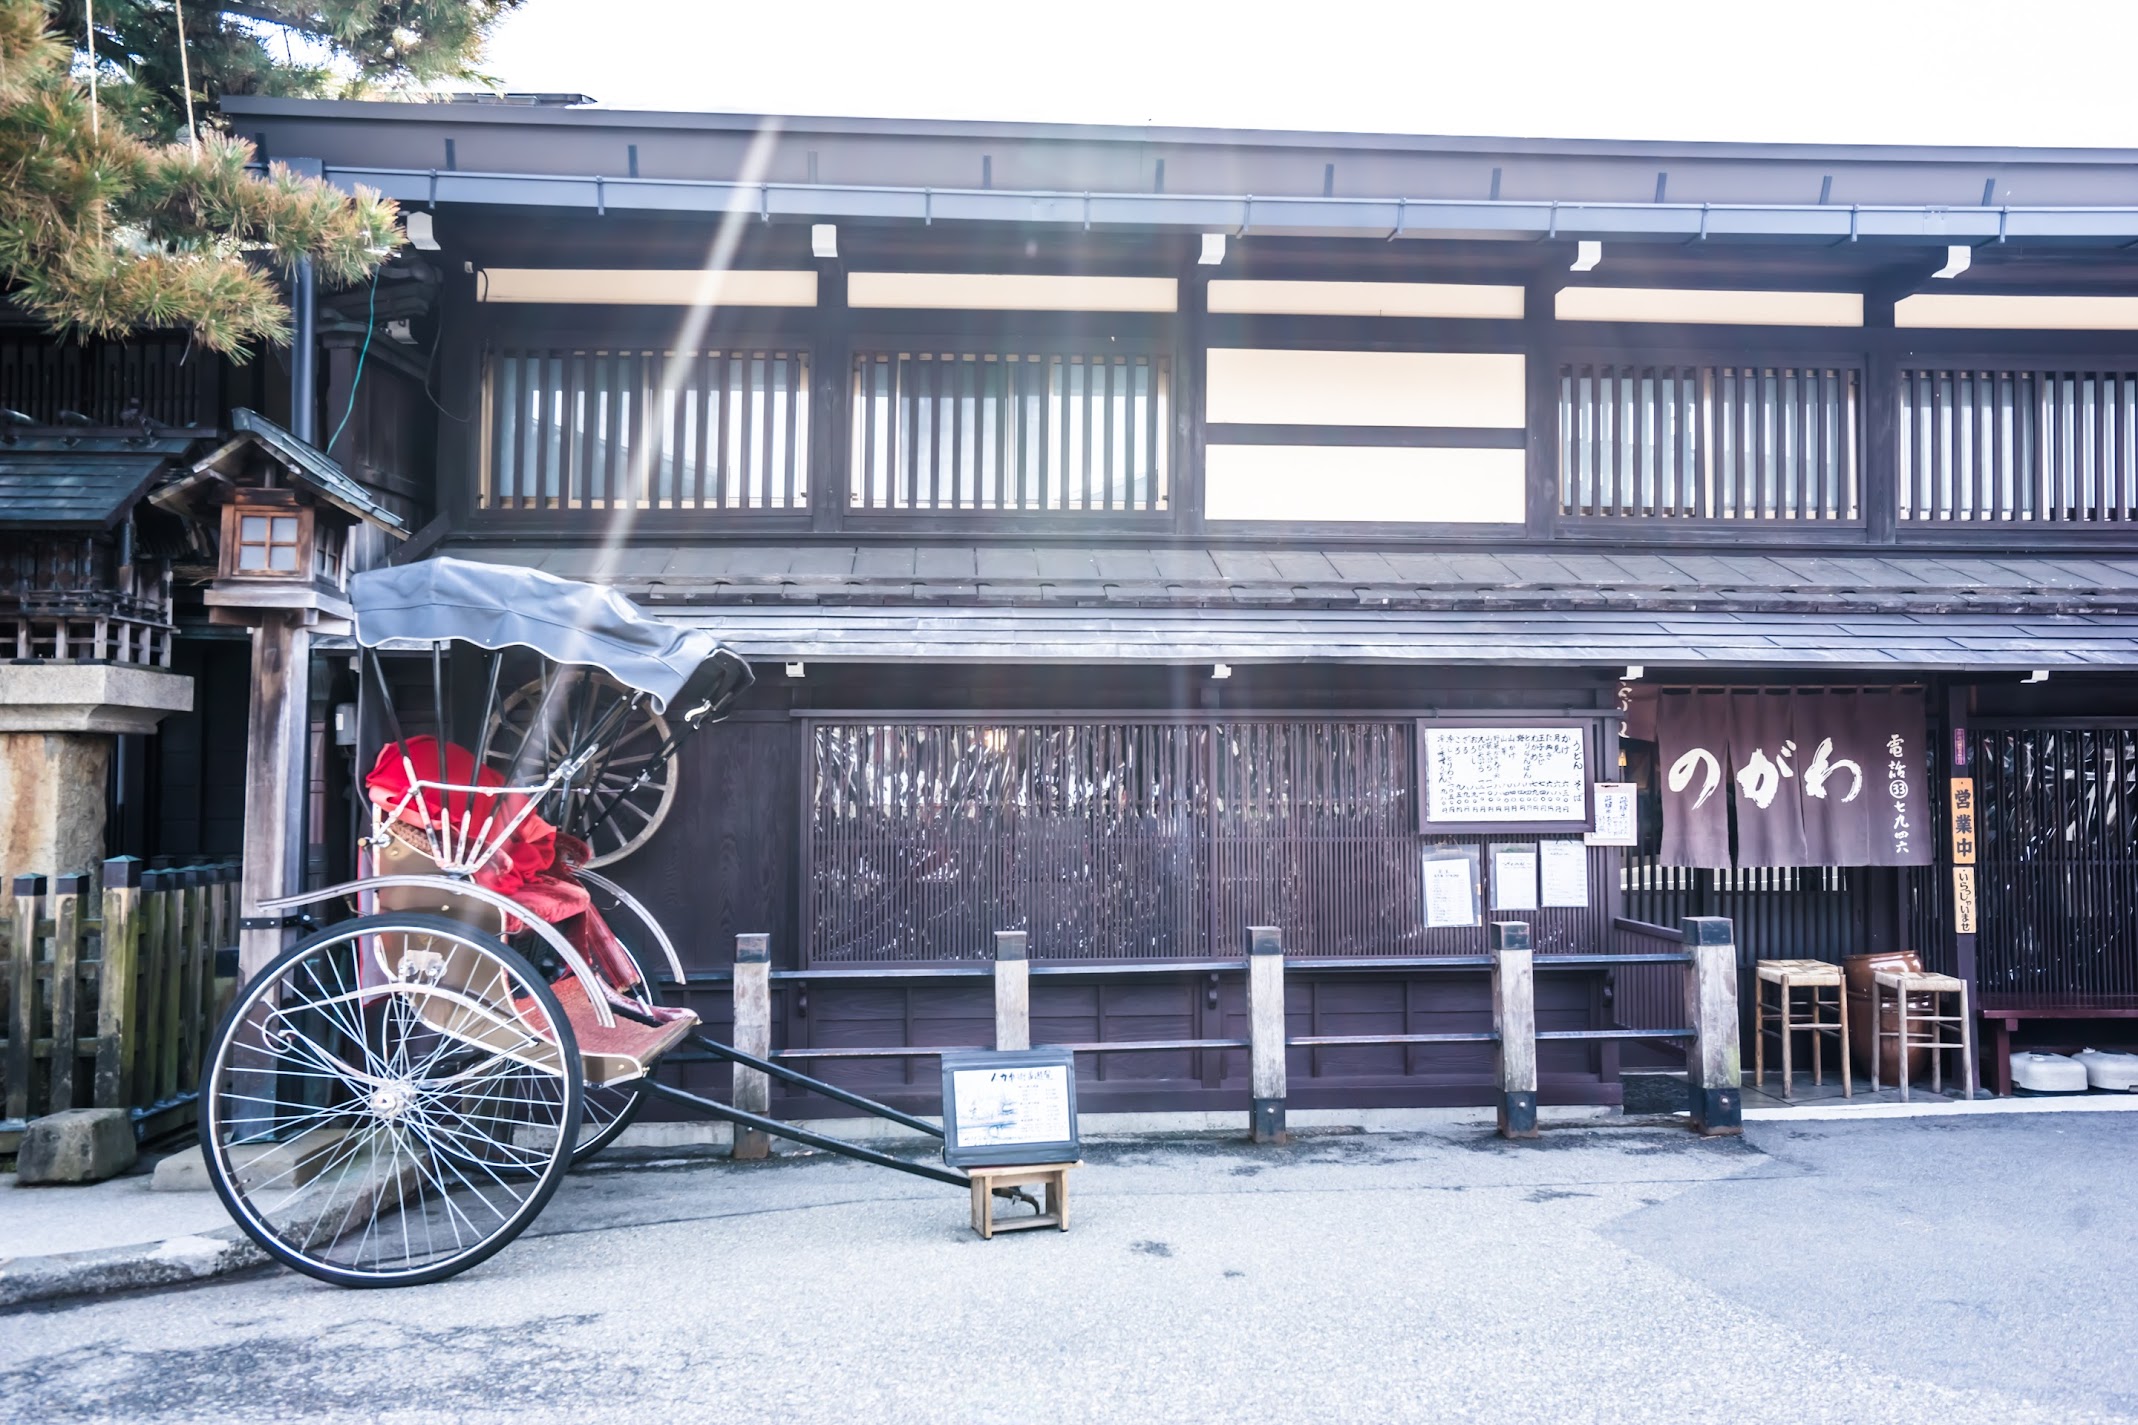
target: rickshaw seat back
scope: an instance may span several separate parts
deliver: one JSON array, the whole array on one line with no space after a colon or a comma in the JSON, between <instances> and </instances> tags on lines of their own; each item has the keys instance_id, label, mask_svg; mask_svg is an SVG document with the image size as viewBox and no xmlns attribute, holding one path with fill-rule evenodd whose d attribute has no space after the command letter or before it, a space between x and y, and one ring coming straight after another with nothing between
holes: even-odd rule
<instances>
[{"instance_id":1,"label":"rickshaw seat back","mask_svg":"<svg viewBox=\"0 0 2138 1425\"><path fill-rule=\"evenodd\" d=\"M373 892L380 912L413 912L443 916L496 936L502 930L500 912L472 898L423 887L384 887ZM390 834L383 847L374 847L376 874L383 876L404 875L436 876L443 873L425 848L403 835Z\"/></svg>"}]
</instances>

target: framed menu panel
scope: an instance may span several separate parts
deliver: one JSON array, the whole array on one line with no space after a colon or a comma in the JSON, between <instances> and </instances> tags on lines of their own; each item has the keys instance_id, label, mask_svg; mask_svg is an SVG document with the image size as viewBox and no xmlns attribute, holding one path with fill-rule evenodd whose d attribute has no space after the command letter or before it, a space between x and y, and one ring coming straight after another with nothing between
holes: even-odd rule
<instances>
[{"instance_id":1,"label":"framed menu panel","mask_svg":"<svg viewBox=\"0 0 2138 1425\"><path fill-rule=\"evenodd\" d=\"M1589 792L1593 727L1580 719L1435 719L1418 721L1419 829L1427 833L1474 832L1586 832L1594 827Z\"/></svg>"},{"instance_id":2,"label":"framed menu panel","mask_svg":"<svg viewBox=\"0 0 2138 1425\"><path fill-rule=\"evenodd\" d=\"M971 1050L942 1055L943 1122L945 1130L944 1161L956 1167L1074 1162L1081 1156L1073 1055L1065 1048L1042 1046L1022 1051Z\"/></svg>"}]
</instances>

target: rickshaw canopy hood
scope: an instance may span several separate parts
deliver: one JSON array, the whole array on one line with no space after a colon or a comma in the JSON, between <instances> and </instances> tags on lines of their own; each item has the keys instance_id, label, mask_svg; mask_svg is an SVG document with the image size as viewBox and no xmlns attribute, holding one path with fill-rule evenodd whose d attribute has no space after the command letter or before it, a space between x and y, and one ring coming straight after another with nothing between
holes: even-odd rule
<instances>
[{"instance_id":1,"label":"rickshaw canopy hood","mask_svg":"<svg viewBox=\"0 0 2138 1425\"><path fill-rule=\"evenodd\" d=\"M653 699L656 712L676 707L688 715L706 703L711 715L720 715L753 679L748 663L706 630L679 627L649 616L616 590L524 568L439 557L356 574L348 584L358 643L373 649L418 648L444 641L463 641L492 651L522 646L556 663L596 667Z\"/></svg>"}]
</instances>

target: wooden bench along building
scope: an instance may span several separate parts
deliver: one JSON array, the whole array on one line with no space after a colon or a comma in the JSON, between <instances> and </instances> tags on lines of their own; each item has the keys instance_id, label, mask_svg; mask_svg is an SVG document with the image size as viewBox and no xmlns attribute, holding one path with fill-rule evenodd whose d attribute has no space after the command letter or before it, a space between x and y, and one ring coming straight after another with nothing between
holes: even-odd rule
<instances>
[{"instance_id":1,"label":"wooden bench along building","mask_svg":"<svg viewBox=\"0 0 2138 1425\"><path fill-rule=\"evenodd\" d=\"M1294 1107L1487 1103L1492 1046L1406 1037L1490 1028L1484 920L1532 923L1542 1030L1670 1029L1684 1016L1667 966L1549 965L1552 957L1659 948L1638 926L1729 915L1745 962L1906 949L1970 984L1993 1029L2112 1038L2138 996L2138 283L2129 153L1527 141L629 113L583 107L229 100L230 121L268 156L381 190L424 218L422 243L387 269L382 310L330 297L325 382L268 415L318 443L417 535L361 557L497 560L612 584L667 619L715 629L762 673L739 715L690 744L607 872L683 927L694 1006L718 1029L736 935L770 933L776 1050L901 1103L932 1104L936 1049L990 1043L994 932L1027 932L1033 1042L1123 1046L1078 1056L1086 1110L1237 1107L1247 1090L1242 961L1250 925L1283 932L1292 1038ZM312 640L311 875L347 869L352 771L370 756L346 655L326 633ZM1583 1037L1540 1044L1542 1102L1613 1104L1628 1064L1668 1062L1673 1041ZM1595 784L1633 784L1627 836L1597 824Z\"/></svg>"}]
</instances>

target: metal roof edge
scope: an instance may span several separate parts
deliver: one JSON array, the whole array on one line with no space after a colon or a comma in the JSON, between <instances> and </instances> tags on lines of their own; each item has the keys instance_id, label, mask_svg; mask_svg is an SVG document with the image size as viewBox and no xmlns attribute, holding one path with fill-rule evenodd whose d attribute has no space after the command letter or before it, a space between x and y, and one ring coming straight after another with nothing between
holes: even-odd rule
<instances>
[{"instance_id":1,"label":"metal roof edge","mask_svg":"<svg viewBox=\"0 0 2138 1425\"><path fill-rule=\"evenodd\" d=\"M757 217L981 222L1098 227L1385 237L1469 236L1818 239L1829 242L1879 240L1937 245L2037 240L2138 241L2138 205L1998 206L1599 202L1381 197L1221 195L920 187L492 172L328 165L328 180L408 203L695 213L738 213Z\"/></svg>"},{"instance_id":2,"label":"metal roof edge","mask_svg":"<svg viewBox=\"0 0 2138 1425\"><path fill-rule=\"evenodd\" d=\"M466 126L620 128L752 132L772 123L791 133L859 137L1003 138L1020 141L1157 144L1525 155L1865 163L2138 164L2138 148L1960 146L1625 139L1538 138L1176 126L1149 126L891 117L780 115L606 108L225 96L221 109L234 117L366 122L432 122Z\"/></svg>"}]
</instances>

